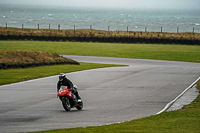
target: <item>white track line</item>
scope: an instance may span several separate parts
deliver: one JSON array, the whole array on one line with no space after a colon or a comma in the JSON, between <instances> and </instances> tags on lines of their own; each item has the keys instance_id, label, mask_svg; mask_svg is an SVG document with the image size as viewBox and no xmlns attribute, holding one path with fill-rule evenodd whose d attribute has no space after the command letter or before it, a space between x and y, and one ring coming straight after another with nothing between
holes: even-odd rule
<instances>
[{"instance_id":1,"label":"white track line","mask_svg":"<svg viewBox=\"0 0 200 133\"><path fill-rule=\"evenodd\" d=\"M159 114L162 113L167 110L171 105L172 107L172 104L178 100L181 96L193 86L200 80L200 77L195 81L187 88L178 96L172 101L167 104L162 110L155 114Z\"/></svg>"},{"instance_id":2,"label":"white track line","mask_svg":"<svg viewBox=\"0 0 200 133\"><path fill-rule=\"evenodd\" d=\"M54 76L45 77L33 79L24 81L22 81L14 83L7 84L3 85L0 85L0 89L2 87L14 85L26 83L35 81L45 79L52 78L57 76L59 75L52 75Z\"/></svg>"}]
</instances>

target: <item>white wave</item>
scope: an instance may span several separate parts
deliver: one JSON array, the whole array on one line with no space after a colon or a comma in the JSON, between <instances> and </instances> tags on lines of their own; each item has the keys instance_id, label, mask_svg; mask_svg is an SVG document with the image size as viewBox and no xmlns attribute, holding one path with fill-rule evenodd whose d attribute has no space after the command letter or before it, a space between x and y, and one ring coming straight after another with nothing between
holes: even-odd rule
<instances>
[{"instance_id":1,"label":"white wave","mask_svg":"<svg viewBox=\"0 0 200 133\"><path fill-rule=\"evenodd\" d=\"M119 14L123 16L125 14Z\"/></svg>"},{"instance_id":2,"label":"white wave","mask_svg":"<svg viewBox=\"0 0 200 133\"><path fill-rule=\"evenodd\" d=\"M54 14L48 14L48 16L52 16Z\"/></svg>"},{"instance_id":3,"label":"white wave","mask_svg":"<svg viewBox=\"0 0 200 133\"><path fill-rule=\"evenodd\" d=\"M179 19L180 19L180 17L174 16L174 18Z\"/></svg>"},{"instance_id":4,"label":"white wave","mask_svg":"<svg viewBox=\"0 0 200 133\"><path fill-rule=\"evenodd\" d=\"M6 16L3 16L3 18L6 18Z\"/></svg>"},{"instance_id":5,"label":"white wave","mask_svg":"<svg viewBox=\"0 0 200 133\"><path fill-rule=\"evenodd\" d=\"M197 26L199 26L200 24L199 23L194 24Z\"/></svg>"},{"instance_id":6,"label":"white wave","mask_svg":"<svg viewBox=\"0 0 200 133\"><path fill-rule=\"evenodd\" d=\"M136 25L135 28L138 28Z\"/></svg>"},{"instance_id":7,"label":"white wave","mask_svg":"<svg viewBox=\"0 0 200 133\"><path fill-rule=\"evenodd\" d=\"M28 19L29 22L33 21L35 19Z\"/></svg>"},{"instance_id":8,"label":"white wave","mask_svg":"<svg viewBox=\"0 0 200 133\"><path fill-rule=\"evenodd\" d=\"M12 21L8 23L13 24L17 23L17 21L16 21Z\"/></svg>"},{"instance_id":9,"label":"white wave","mask_svg":"<svg viewBox=\"0 0 200 133\"><path fill-rule=\"evenodd\" d=\"M9 11L12 13L14 11Z\"/></svg>"}]
</instances>

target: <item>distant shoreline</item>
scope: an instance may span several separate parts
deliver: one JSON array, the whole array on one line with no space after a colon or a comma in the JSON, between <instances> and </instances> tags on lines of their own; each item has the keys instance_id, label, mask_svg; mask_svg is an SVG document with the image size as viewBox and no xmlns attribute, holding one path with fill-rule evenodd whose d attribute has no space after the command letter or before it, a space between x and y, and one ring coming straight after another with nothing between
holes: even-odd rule
<instances>
[{"instance_id":1,"label":"distant shoreline","mask_svg":"<svg viewBox=\"0 0 200 133\"><path fill-rule=\"evenodd\" d=\"M177 31L181 33L184 32L193 32L193 27L195 33L200 33L200 25L199 10L191 9L192 10L174 9L127 9L108 9L100 8L102 9L94 8L96 9L88 8L72 8L68 7L62 8L47 6L46 8L42 6L35 6L15 5L6 6L0 5L1 10L0 15L0 27L8 27L25 28L38 29L38 23L39 25L39 29L54 29L58 29L58 25L60 25L60 29L69 29L73 30L75 24L75 29L90 29L91 25L92 29L110 31L127 31L128 26L128 31L143 32L161 32L176 33Z\"/></svg>"}]
</instances>

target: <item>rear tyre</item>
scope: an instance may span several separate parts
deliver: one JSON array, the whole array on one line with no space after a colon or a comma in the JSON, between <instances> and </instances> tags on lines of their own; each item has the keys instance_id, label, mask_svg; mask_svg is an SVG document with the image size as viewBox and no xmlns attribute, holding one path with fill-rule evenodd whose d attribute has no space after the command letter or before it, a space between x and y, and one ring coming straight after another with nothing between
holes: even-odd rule
<instances>
[{"instance_id":1,"label":"rear tyre","mask_svg":"<svg viewBox=\"0 0 200 133\"><path fill-rule=\"evenodd\" d=\"M62 100L62 104L64 108L66 111L70 111L71 109L70 102L68 97L63 97Z\"/></svg>"}]
</instances>

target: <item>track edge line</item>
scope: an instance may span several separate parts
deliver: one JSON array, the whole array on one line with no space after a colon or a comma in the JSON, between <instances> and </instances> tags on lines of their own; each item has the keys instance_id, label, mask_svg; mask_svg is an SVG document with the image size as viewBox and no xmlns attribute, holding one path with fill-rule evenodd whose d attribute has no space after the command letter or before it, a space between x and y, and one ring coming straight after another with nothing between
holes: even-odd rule
<instances>
[{"instance_id":1,"label":"track edge line","mask_svg":"<svg viewBox=\"0 0 200 133\"><path fill-rule=\"evenodd\" d=\"M173 100L166 105L162 110L157 113L156 114L156 115L159 114L163 113L165 111L171 106L172 106L173 102L174 103L186 92L200 80L200 77L196 80L188 87L179 95Z\"/></svg>"}]
</instances>

